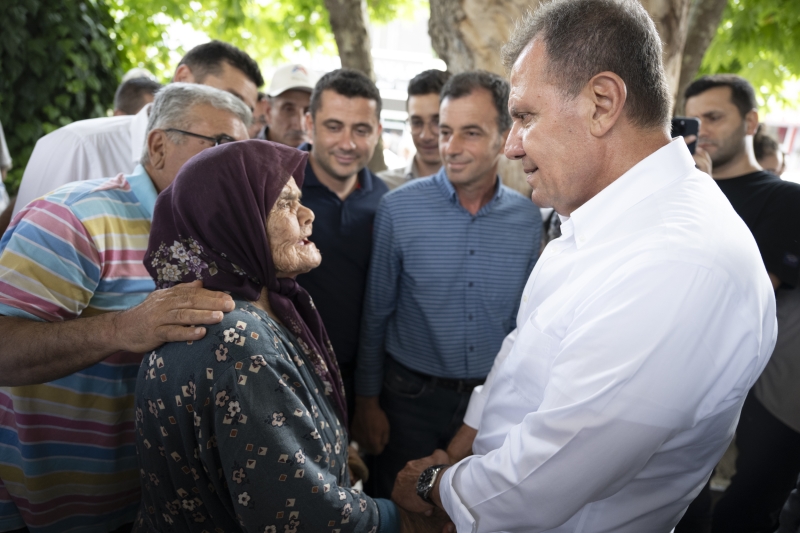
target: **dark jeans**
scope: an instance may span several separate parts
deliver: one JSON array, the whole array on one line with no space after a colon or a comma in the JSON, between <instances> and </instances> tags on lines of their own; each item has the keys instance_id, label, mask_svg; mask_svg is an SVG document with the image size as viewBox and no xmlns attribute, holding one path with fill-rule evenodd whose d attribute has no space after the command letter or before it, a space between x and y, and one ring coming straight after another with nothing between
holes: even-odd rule
<instances>
[{"instance_id":1,"label":"dark jeans","mask_svg":"<svg viewBox=\"0 0 800 533\"><path fill-rule=\"evenodd\" d=\"M712 533L773 533L778 525L778 517L782 507L794 486L800 472L800 434L791 429L767 411L751 391L745 402L736 433L737 452L736 471L727 490L714 508L712 528Z\"/></svg>"},{"instance_id":2,"label":"dark jeans","mask_svg":"<svg viewBox=\"0 0 800 533\"><path fill-rule=\"evenodd\" d=\"M385 411L390 425L390 439L382 454L369 460L370 476L366 489L371 496L389 498L397 475L408 461L428 456L437 448L445 449L461 425L471 394L471 390L458 391L439 386L436 379L413 372L387 356L384 381L380 399L381 408Z\"/></svg>"}]
</instances>

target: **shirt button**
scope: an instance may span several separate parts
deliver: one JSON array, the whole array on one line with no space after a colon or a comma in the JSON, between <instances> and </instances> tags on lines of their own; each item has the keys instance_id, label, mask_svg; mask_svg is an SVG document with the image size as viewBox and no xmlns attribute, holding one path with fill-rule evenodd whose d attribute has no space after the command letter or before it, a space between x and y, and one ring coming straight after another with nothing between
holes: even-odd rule
<instances>
[{"instance_id":1,"label":"shirt button","mask_svg":"<svg viewBox=\"0 0 800 533\"><path fill-rule=\"evenodd\" d=\"M474 250L470 250L469 253L470 255L474 255L475 251Z\"/></svg>"},{"instance_id":2,"label":"shirt button","mask_svg":"<svg viewBox=\"0 0 800 533\"><path fill-rule=\"evenodd\" d=\"M468 316L468 320L471 320L469 321L473 320L473 315L471 314L469 315Z\"/></svg>"},{"instance_id":3,"label":"shirt button","mask_svg":"<svg viewBox=\"0 0 800 533\"><path fill-rule=\"evenodd\" d=\"M468 282L468 287L473 287L474 283L473 285L473 282Z\"/></svg>"},{"instance_id":4,"label":"shirt button","mask_svg":"<svg viewBox=\"0 0 800 533\"><path fill-rule=\"evenodd\" d=\"M470 352L474 351L474 346L470 346L469 349Z\"/></svg>"}]
</instances>

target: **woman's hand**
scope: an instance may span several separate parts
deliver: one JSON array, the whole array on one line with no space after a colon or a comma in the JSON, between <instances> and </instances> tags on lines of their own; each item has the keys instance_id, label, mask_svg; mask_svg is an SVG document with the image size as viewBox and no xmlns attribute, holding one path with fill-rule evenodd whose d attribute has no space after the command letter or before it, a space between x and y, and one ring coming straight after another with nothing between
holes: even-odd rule
<instances>
[{"instance_id":1,"label":"woman's hand","mask_svg":"<svg viewBox=\"0 0 800 533\"><path fill-rule=\"evenodd\" d=\"M351 483L353 485L359 481L367 482L369 475L369 471L366 465L358 454L358 450L351 444L348 448L348 468L350 473Z\"/></svg>"}]
</instances>

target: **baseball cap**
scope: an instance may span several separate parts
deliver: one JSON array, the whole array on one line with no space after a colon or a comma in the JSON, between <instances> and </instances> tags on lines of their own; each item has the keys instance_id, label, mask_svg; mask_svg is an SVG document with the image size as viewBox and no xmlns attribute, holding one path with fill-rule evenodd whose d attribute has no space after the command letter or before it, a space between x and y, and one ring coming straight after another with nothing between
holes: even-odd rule
<instances>
[{"instance_id":1,"label":"baseball cap","mask_svg":"<svg viewBox=\"0 0 800 533\"><path fill-rule=\"evenodd\" d=\"M272 78L267 94L271 97L277 96L288 90L303 90L308 92L312 92L315 84L307 68L299 64L289 64L281 67L276 70Z\"/></svg>"}]
</instances>

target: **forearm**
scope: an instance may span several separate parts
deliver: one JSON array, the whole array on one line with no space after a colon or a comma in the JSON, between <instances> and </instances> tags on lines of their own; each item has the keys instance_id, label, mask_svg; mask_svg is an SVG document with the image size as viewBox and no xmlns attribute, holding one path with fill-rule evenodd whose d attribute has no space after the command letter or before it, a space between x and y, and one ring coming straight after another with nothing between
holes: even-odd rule
<instances>
[{"instance_id":1,"label":"forearm","mask_svg":"<svg viewBox=\"0 0 800 533\"><path fill-rule=\"evenodd\" d=\"M21 318L6 316L0 317L0 337L3 341L0 345L0 386L17 386L43 383L64 377L95 364L121 349L115 330L115 319L118 313L112 312L89 318L81 318L60 322L38 322Z\"/></svg>"},{"instance_id":2,"label":"forearm","mask_svg":"<svg viewBox=\"0 0 800 533\"><path fill-rule=\"evenodd\" d=\"M466 424L463 424L449 444L446 451L453 464L460 461L468 456L472 455L472 446L477 434L477 429L473 428Z\"/></svg>"}]
</instances>

